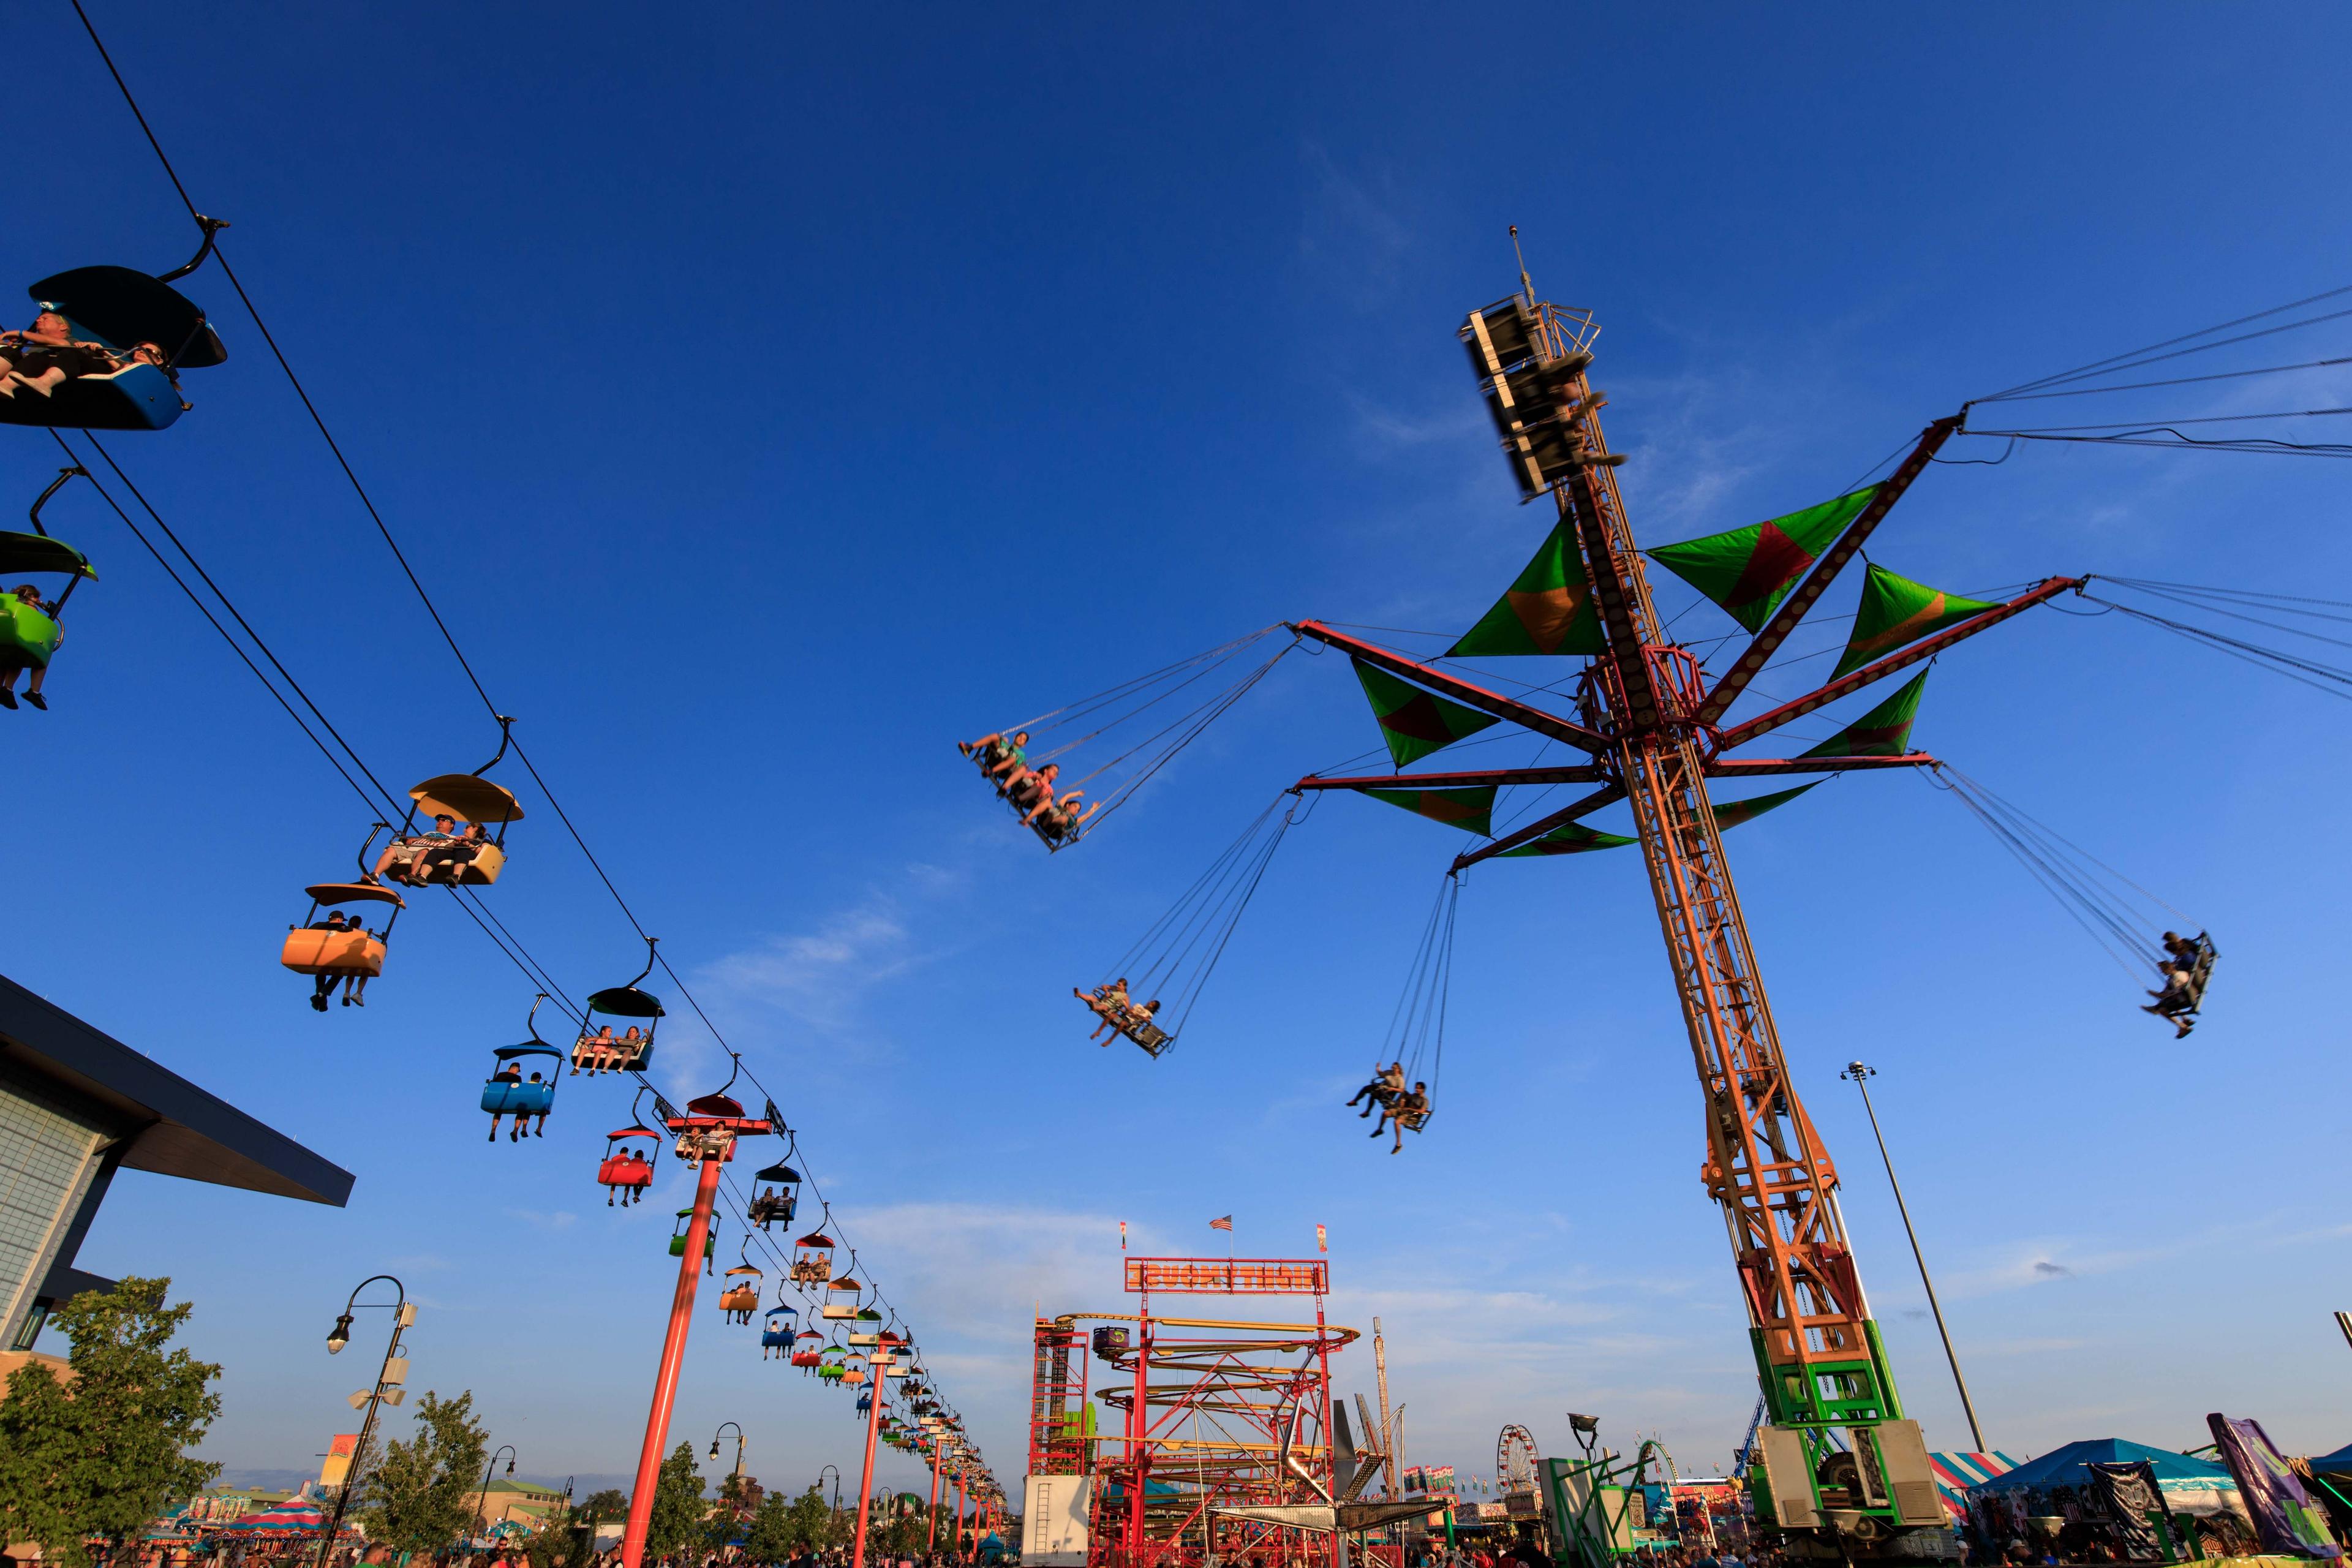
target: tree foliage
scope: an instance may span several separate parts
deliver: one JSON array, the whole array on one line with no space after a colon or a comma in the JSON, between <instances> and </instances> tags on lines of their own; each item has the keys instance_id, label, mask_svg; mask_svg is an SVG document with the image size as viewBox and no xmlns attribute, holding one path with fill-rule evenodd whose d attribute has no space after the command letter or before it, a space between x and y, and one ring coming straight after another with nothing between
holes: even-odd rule
<instances>
[{"instance_id":1,"label":"tree foliage","mask_svg":"<svg viewBox=\"0 0 2352 1568\"><path fill-rule=\"evenodd\" d=\"M29 1363L12 1374L0 1412L0 1539L39 1542L46 1557L78 1565L86 1562L83 1539L95 1534L118 1544L173 1501L193 1495L217 1475L220 1466L185 1458L184 1450L200 1441L221 1404L210 1386L221 1368L167 1347L193 1310L189 1304L165 1307L169 1279L124 1278L113 1291L85 1293L58 1307L51 1320L70 1340L70 1381L60 1381L41 1363Z\"/></svg>"},{"instance_id":2,"label":"tree foliage","mask_svg":"<svg viewBox=\"0 0 2352 1568\"><path fill-rule=\"evenodd\" d=\"M692 1445L682 1442L662 1464L650 1512L645 1549L647 1557L666 1560L695 1542L701 1532L706 1509L703 1496L705 1484L698 1468Z\"/></svg>"},{"instance_id":3,"label":"tree foliage","mask_svg":"<svg viewBox=\"0 0 2352 1568\"><path fill-rule=\"evenodd\" d=\"M629 1498L618 1489L606 1488L591 1494L578 1508L583 1521L592 1524L607 1523L625 1519L629 1506Z\"/></svg>"},{"instance_id":4,"label":"tree foliage","mask_svg":"<svg viewBox=\"0 0 2352 1568\"><path fill-rule=\"evenodd\" d=\"M431 1553L450 1546L471 1531L475 1496L488 1448L486 1429L474 1417L470 1389L447 1401L428 1390L417 1404L413 1438L387 1443L383 1457L363 1479L359 1512L370 1538L402 1552Z\"/></svg>"}]
</instances>

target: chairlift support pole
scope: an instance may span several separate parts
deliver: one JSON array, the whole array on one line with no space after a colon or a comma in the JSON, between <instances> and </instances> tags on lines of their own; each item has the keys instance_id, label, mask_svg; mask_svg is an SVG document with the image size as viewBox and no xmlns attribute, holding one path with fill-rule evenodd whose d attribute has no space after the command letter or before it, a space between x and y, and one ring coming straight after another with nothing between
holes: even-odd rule
<instances>
[{"instance_id":1,"label":"chairlift support pole","mask_svg":"<svg viewBox=\"0 0 2352 1568\"><path fill-rule=\"evenodd\" d=\"M733 1115L709 1113L712 1098L690 1102L686 1114L667 1117L665 1124L676 1138L696 1137L699 1154L698 1183L638 1466L622 1545L622 1568L641 1568L645 1547L700 1276L722 1164L730 1156L735 1137L772 1132L774 1124L765 1120Z\"/></svg>"},{"instance_id":2,"label":"chairlift support pole","mask_svg":"<svg viewBox=\"0 0 2352 1568\"><path fill-rule=\"evenodd\" d=\"M873 1475L887 1369L893 1363L888 1352L877 1346L868 1357L869 1404L868 1425L865 1444L858 1516L856 1529L852 1568L864 1568L872 1497Z\"/></svg>"}]
</instances>

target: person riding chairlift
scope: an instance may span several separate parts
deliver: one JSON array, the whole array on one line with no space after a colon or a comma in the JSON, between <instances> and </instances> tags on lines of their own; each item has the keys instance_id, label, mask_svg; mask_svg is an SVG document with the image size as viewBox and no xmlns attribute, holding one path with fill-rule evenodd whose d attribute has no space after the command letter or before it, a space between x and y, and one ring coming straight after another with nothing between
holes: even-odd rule
<instances>
[{"instance_id":1,"label":"person riding chairlift","mask_svg":"<svg viewBox=\"0 0 2352 1568\"><path fill-rule=\"evenodd\" d=\"M454 816L442 812L433 817L434 827L430 831L407 837L395 837L388 843L366 879L379 883L389 872L394 879L412 886L424 885L420 870L427 855L458 841ZM401 870L392 871L394 862L410 849L417 851Z\"/></svg>"},{"instance_id":2,"label":"person riding chairlift","mask_svg":"<svg viewBox=\"0 0 2352 1568\"><path fill-rule=\"evenodd\" d=\"M0 332L0 396L13 397L26 390L47 398L65 381L85 375L108 374L121 367L118 357L102 343L74 339L68 318L57 310L45 308L37 312L31 329Z\"/></svg>"},{"instance_id":3,"label":"person riding chairlift","mask_svg":"<svg viewBox=\"0 0 2352 1568\"><path fill-rule=\"evenodd\" d=\"M55 617L58 604L44 600L37 584L26 583L12 590L14 597L25 605L45 616ZM14 710L18 706L15 686L19 672L26 665L13 662L0 669L0 706ZM47 703L42 692L48 665L43 663L31 668L24 700L38 710L47 710ZM55 635L54 646L61 646L64 636L60 628Z\"/></svg>"},{"instance_id":4,"label":"person riding chairlift","mask_svg":"<svg viewBox=\"0 0 2352 1568\"><path fill-rule=\"evenodd\" d=\"M519 1064L511 1058L501 1064L488 1081L496 1084L520 1086L524 1080ZM529 1119L529 1113L518 1110L512 1112L513 1120L509 1136L511 1142L526 1135L525 1125ZM488 1141L496 1141L502 1112L493 1112ZM538 1113L537 1135L543 1137L547 1111ZM534 1070L529 1077L529 1082L535 1084L542 1081L541 1074Z\"/></svg>"},{"instance_id":5,"label":"person riding chairlift","mask_svg":"<svg viewBox=\"0 0 2352 1568\"><path fill-rule=\"evenodd\" d=\"M361 922L347 917L344 910L331 910L323 920L312 922L307 929L341 933L361 928ZM328 999L332 996L337 980L341 977L331 973L320 973L314 977L314 993L310 1002L315 1011L328 1011Z\"/></svg>"},{"instance_id":6,"label":"person riding chairlift","mask_svg":"<svg viewBox=\"0 0 2352 1568\"><path fill-rule=\"evenodd\" d=\"M1404 1093L1404 1070L1400 1060L1377 1070L1372 1079L1360 1088L1346 1104L1350 1107L1364 1101L1365 1108L1358 1119L1368 1119L1377 1107L1384 1112Z\"/></svg>"},{"instance_id":7,"label":"person riding chairlift","mask_svg":"<svg viewBox=\"0 0 2352 1568\"><path fill-rule=\"evenodd\" d=\"M1425 1082L1416 1081L1411 1090L1402 1095L1391 1104L1381 1106L1381 1119L1370 1135L1374 1140L1393 1122L1396 1139L1391 1153L1401 1152L1402 1132L1408 1129L1418 1131L1425 1121L1430 1109Z\"/></svg>"}]
</instances>

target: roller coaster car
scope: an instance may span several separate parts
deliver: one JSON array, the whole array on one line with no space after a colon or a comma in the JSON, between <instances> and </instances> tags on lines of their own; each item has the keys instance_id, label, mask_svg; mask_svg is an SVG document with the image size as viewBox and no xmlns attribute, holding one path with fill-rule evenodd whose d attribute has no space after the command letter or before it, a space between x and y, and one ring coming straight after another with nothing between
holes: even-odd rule
<instances>
[{"instance_id":1,"label":"roller coaster car","mask_svg":"<svg viewBox=\"0 0 2352 1568\"><path fill-rule=\"evenodd\" d=\"M42 279L26 290L42 311L64 317L76 342L97 342L117 357L128 355L144 342L155 344L163 354L163 364L134 362L98 374L69 376L46 395L20 384L13 396L0 397L0 423L36 426L112 430L161 430L173 424L185 408L171 372L224 363L226 352L199 307L156 277L127 268L93 265Z\"/></svg>"},{"instance_id":2,"label":"roller coaster car","mask_svg":"<svg viewBox=\"0 0 2352 1568\"><path fill-rule=\"evenodd\" d=\"M296 972L314 975L375 977L381 974L385 956L389 921L384 934L373 933L356 923L347 930L330 929L318 921L319 907L373 901L388 902L399 909L404 906L397 892L371 884L316 884L305 889L312 905L305 924L289 927L281 952L281 965Z\"/></svg>"}]
</instances>

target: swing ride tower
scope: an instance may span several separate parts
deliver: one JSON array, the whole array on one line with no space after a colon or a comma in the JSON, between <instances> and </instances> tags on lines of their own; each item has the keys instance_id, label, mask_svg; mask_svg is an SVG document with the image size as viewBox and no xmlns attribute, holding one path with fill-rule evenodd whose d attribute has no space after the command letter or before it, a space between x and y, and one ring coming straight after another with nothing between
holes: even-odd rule
<instances>
[{"instance_id":1,"label":"swing ride tower","mask_svg":"<svg viewBox=\"0 0 2352 1568\"><path fill-rule=\"evenodd\" d=\"M1522 784L1597 785L1569 805L1457 858L1454 871L1528 845L1538 853L1571 851L1580 817L1622 800L1631 808L1702 1094L1704 1141L1699 1178L1726 1223L1769 1423L1763 1435L1766 1505L1798 1549L1832 1557L1929 1555L1943 1519L1916 1424L1906 1420L1839 1208L1837 1171L1791 1079L1723 845L1707 780L1932 764L1900 739L1876 754L1734 759L1722 754L2050 598L2079 580L2053 578L2006 604L1935 598L1884 635L1878 646L1901 650L1865 659L1814 692L1730 726L1725 714L1962 421L1935 421L1888 479L1846 499L1835 540L1801 548L1768 523L1722 603L1764 603L1747 648L1711 685L1696 659L1662 629L1608 451L1587 369L1597 327L1590 314L1537 302L1531 289L1470 315L1461 331L1524 498L1549 494L1559 516L1556 580L1538 581L1534 564L1495 613L1512 616L1532 644L1492 652L1590 652L1570 717L1523 703L1312 620L1294 625L1297 634L1350 653L1388 731L1444 745L1471 727L1503 720L1584 752L1589 761L1549 768L1306 778L1297 787L1465 792ZM1441 796L1430 795L1421 811L1442 819Z\"/></svg>"}]
</instances>

